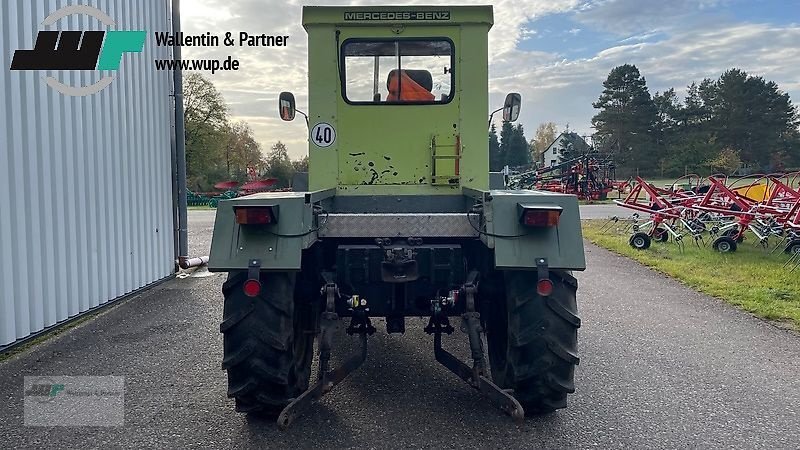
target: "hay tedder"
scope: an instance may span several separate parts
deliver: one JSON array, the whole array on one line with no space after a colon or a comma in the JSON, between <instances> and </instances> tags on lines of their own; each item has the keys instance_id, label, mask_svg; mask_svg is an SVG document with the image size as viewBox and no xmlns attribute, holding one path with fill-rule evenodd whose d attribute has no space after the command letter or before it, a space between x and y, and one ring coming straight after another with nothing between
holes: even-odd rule
<instances>
[{"instance_id":1,"label":"hay tedder","mask_svg":"<svg viewBox=\"0 0 800 450\"><path fill-rule=\"evenodd\" d=\"M671 239L676 245L683 246L685 237L691 237L695 244L699 246L710 244L713 249L724 253L733 252L747 239L752 239L754 243L774 252L781 248L795 259L800 252L800 192L797 187L800 180L800 173L760 175L746 179L729 179L723 175L710 176L706 178L690 175L679 179L671 185L661 188L655 186L638 177L634 181L630 194L623 200L614 200L617 205L634 211L625 229L631 231L629 242L632 247L642 250L650 248L652 241L666 242ZM620 217L613 217L609 223L620 222Z\"/></svg>"}]
</instances>

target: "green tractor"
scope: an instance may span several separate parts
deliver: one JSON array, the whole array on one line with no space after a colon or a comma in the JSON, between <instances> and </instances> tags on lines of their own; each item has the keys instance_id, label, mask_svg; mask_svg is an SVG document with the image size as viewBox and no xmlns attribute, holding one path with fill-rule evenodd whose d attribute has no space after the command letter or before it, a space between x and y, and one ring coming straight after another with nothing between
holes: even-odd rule
<instances>
[{"instance_id":1,"label":"green tractor","mask_svg":"<svg viewBox=\"0 0 800 450\"><path fill-rule=\"evenodd\" d=\"M385 318L387 333L405 333L405 317L427 317L436 359L516 420L566 407L566 396L574 391L574 367L578 364L576 282L570 271L586 269L576 196L490 186L487 128L488 98L488 32L494 21L491 6L445 7L304 7L303 24L308 34L308 114L298 111L292 93L280 94L279 115L287 121L302 113L309 128L309 187L301 192L261 193L219 202L208 268L229 274L224 286L224 361L228 376L228 396L234 398L237 411L277 417L279 426L287 427L312 402L328 392L366 359L367 337L376 331L370 318ZM360 350L335 369L330 368L334 331L343 318L349 318L348 334L359 335ZM442 348L441 335L454 332L450 319L457 320L469 342L473 364L464 363ZM515 121L519 113L521 96L511 93L501 108L504 120ZM315 338L319 348L319 372L310 381Z\"/></svg>"}]
</instances>

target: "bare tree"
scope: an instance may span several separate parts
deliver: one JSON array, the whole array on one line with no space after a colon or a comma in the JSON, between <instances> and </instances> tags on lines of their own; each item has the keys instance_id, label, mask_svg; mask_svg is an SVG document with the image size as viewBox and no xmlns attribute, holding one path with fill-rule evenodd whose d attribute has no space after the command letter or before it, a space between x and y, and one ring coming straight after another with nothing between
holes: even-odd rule
<instances>
[{"instance_id":1,"label":"bare tree","mask_svg":"<svg viewBox=\"0 0 800 450\"><path fill-rule=\"evenodd\" d=\"M532 156L532 160L537 163L541 158L541 156L544 151L557 137L557 127L555 123L551 122L547 122L539 125L536 130L533 138L530 142L530 149Z\"/></svg>"}]
</instances>

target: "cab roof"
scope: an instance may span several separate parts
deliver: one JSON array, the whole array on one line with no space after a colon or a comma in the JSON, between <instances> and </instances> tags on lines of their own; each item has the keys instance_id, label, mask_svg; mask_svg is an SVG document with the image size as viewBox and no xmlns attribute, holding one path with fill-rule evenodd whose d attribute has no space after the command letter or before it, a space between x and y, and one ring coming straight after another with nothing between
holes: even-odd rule
<instances>
[{"instance_id":1,"label":"cab roof","mask_svg":"<svg viewBox=\"0 0 800 450\"><path fill-rule=\"evenodd\" d=\"M401 24L406 25L441 25L486 24L490 29L493 24L493 10L491 5L479 6L351 6L341 7L319 6L303 6L303 26L307 29L309 25L329 24L344 26L372 26Z\"/></svg>"}]
</instances>

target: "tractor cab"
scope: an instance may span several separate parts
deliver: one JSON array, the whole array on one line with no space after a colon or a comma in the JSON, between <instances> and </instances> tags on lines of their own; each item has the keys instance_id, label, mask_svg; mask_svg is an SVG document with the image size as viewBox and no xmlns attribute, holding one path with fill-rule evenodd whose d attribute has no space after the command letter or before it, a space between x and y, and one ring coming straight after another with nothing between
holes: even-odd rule
<instances>
[{"instance_id":1,"label":"tractor cab","mask_svg":"<svg viewBox=\"0 0 800 450\"><path fill-rule=\"evenodd\" d=\"M462 187L488 188L488 152L486 138L486 117L488 106L487 36L493 20L491 7L304 7L303 24L309 35L309 189L336 189L339 195L422 194L460 194ZM282 109L282 118L294 118Z\"/></svg>"}]
</instances>

